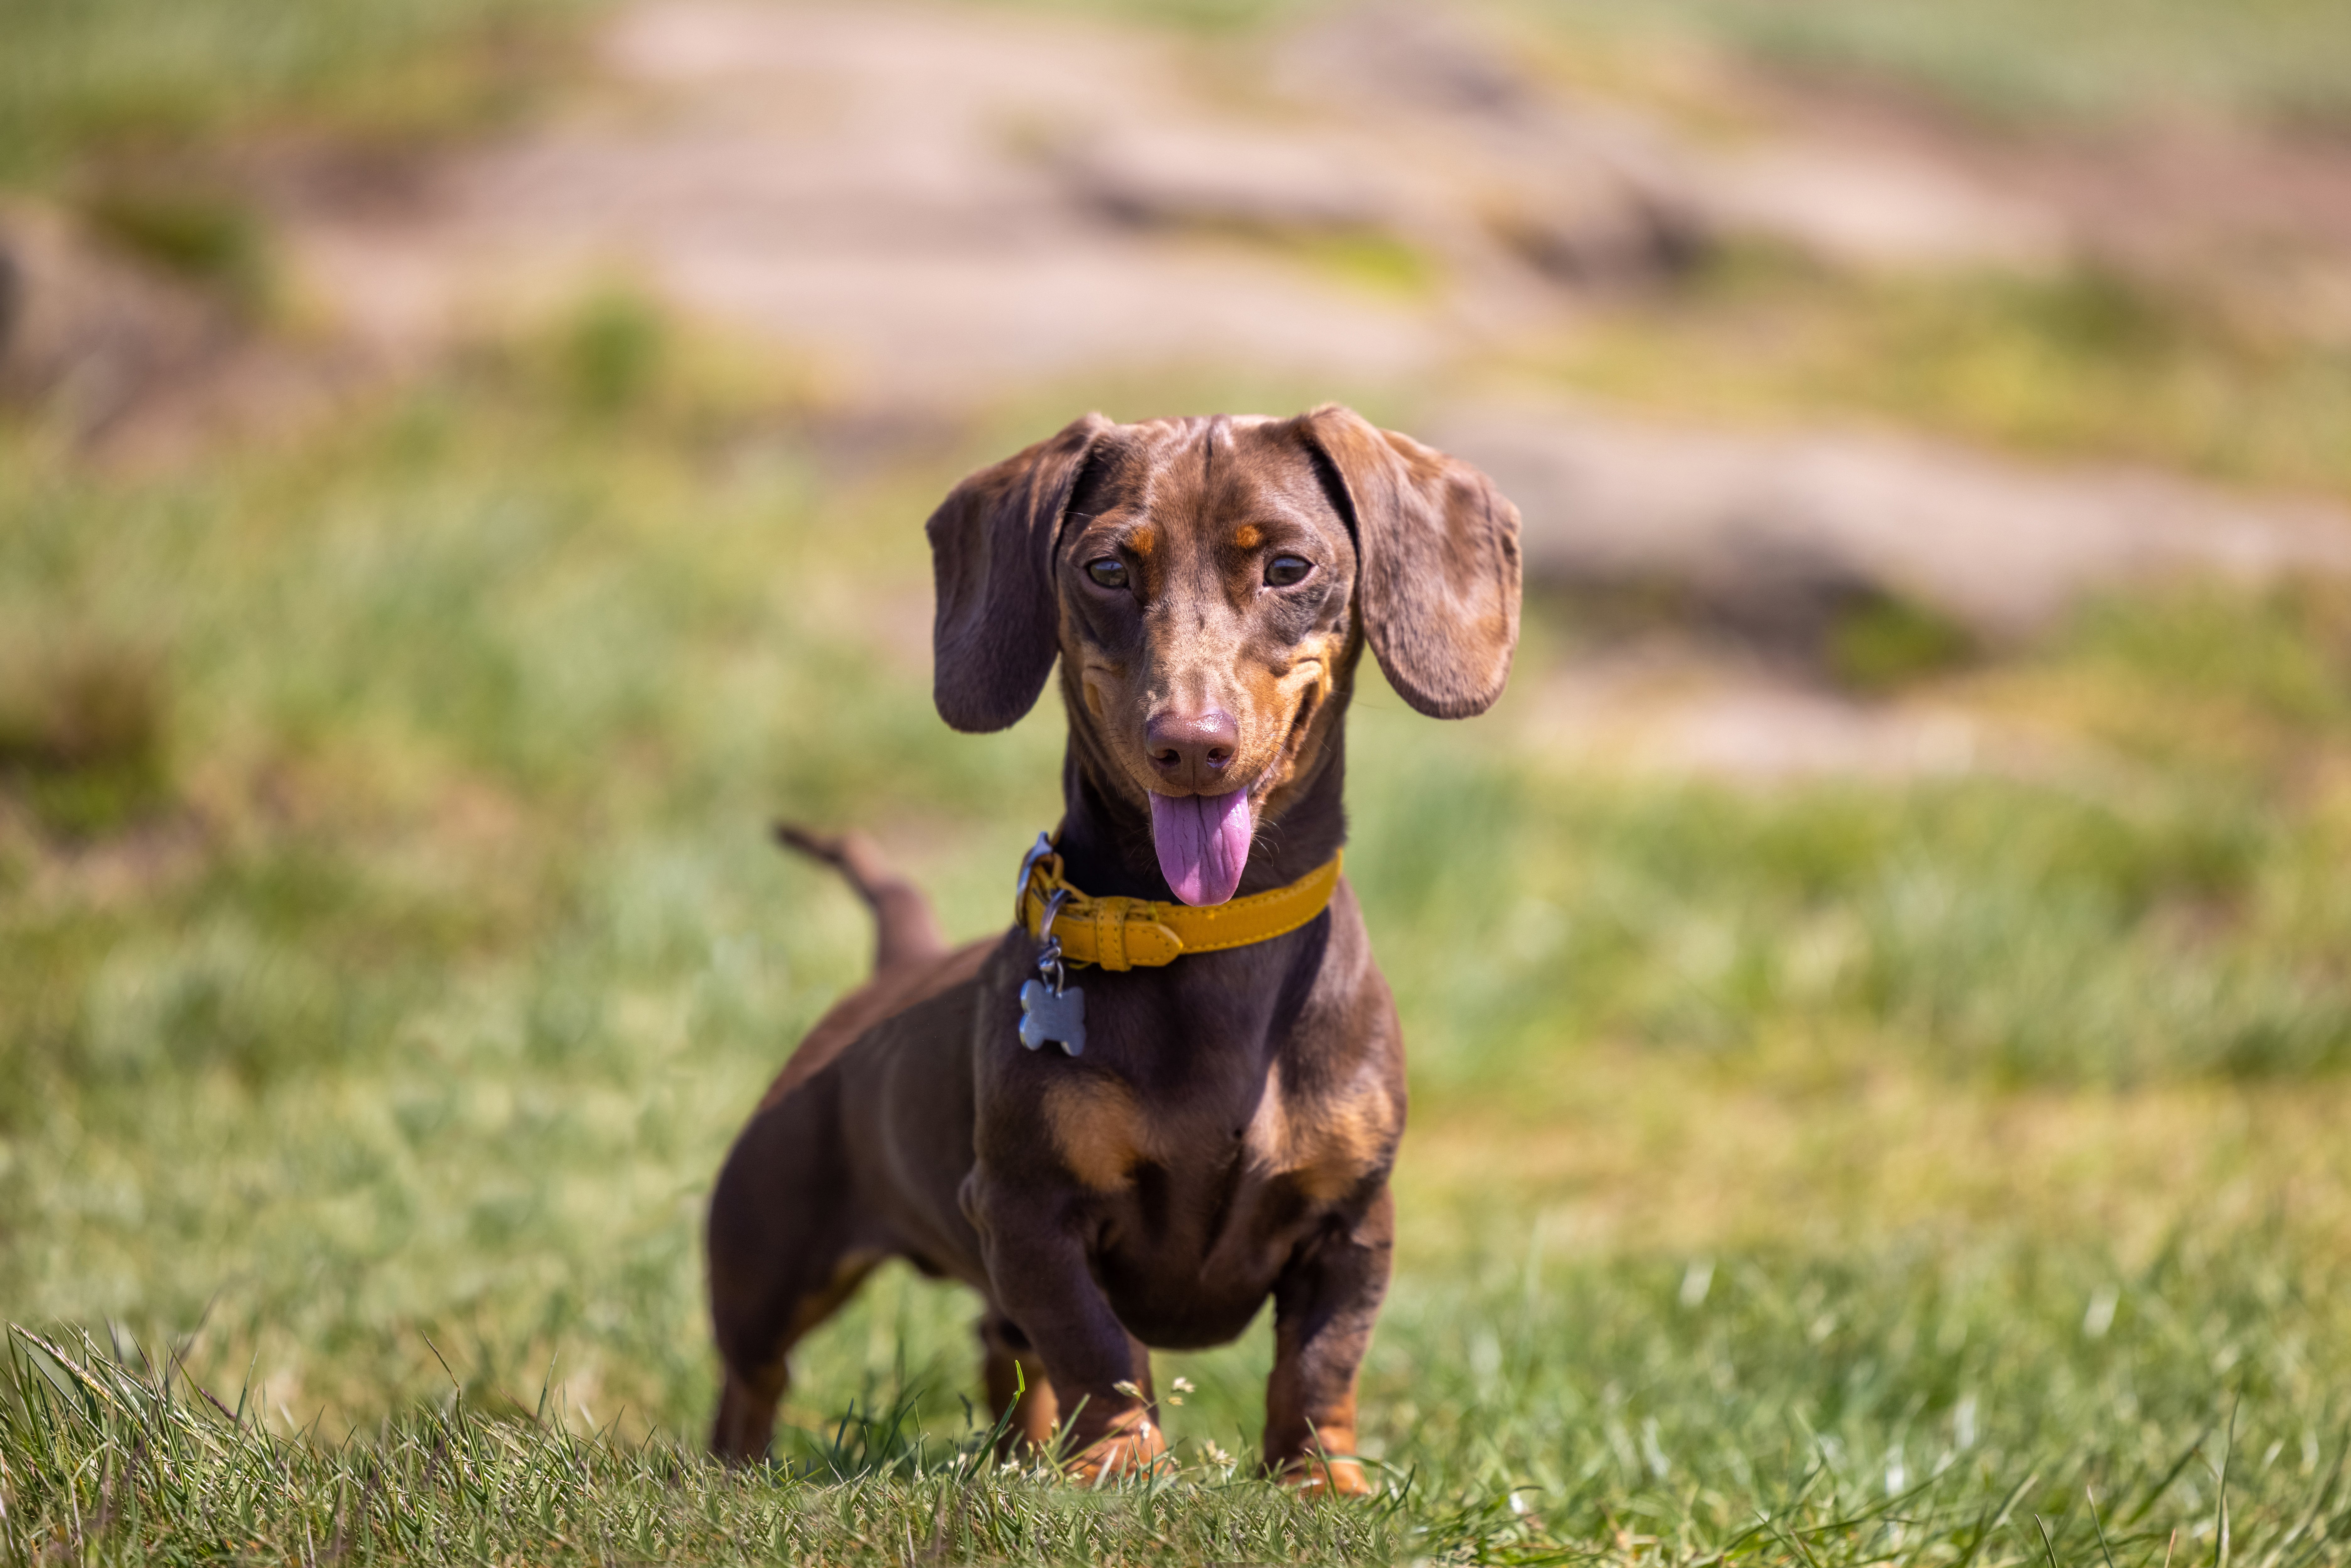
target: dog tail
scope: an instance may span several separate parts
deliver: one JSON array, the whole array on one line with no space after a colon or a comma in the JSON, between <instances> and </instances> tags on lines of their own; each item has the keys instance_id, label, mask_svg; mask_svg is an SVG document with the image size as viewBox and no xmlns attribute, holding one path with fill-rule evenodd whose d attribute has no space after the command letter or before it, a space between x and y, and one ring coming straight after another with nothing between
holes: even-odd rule
<instances>
[{"instance_id":1,"label":"dog tail","mask_svg":"<svg viewBox=\"0 0 2351 1568\"><path fill-rule=\"evenodd\" d=\"M773 832L780 844L834 869L872 908L876 923L875 972L879 973L945 952L947 946L926 895L894 869L868 837L855 831L827 835L797 823L776 822Z\"/></svg>"}]
</instances>

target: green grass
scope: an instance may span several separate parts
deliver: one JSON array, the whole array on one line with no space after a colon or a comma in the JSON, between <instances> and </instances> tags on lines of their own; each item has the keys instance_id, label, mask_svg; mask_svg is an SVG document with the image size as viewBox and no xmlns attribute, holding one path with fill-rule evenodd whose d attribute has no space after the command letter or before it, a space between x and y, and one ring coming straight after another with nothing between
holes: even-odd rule
<instances>
[{"instance_id":1,"label":"green grass","mask_svg":"<svg viewBox=\"0 0 2351 1568\"><path fill-rule=\"evenodd\" d=\"M2351 1157L2340 1132L2351 1103L2351 601L2314 585L2103 602L2045 649L1995 663L1892 610L1842 630L1831 663L1888 702L1917 690L2048 741L2032 767L1930 781L1750 788L1628 777L1545 743L1540 688L1569 631L1537 611L1516 689L1490 719L1440 729L1368 679L1353 721L1350 866L1412 1041L1414 1118L1399 1176L1399 1275L1364 1376L1364 1437L1389 1490L1371 1507L1295 1499L1250 1474L1270 1333L1160 1364L1181 1471L1092 1493L987 1462L967 1294L890 1270L803 1347L775 1467L731 1476L697 1457L714 1385L695 1233L716 1162L790 1042L865 963L864 916L837 886L766 847L773 815L872 827L922 877L958 936L996 927L1010 859L1058 810L1059 715L987 738L948 736L929 708L921 517L959 472L1067 416L1042 393L967 444L844 470L800 391L617 294L333 423L141 476L89 465L30 422L0 426L0 1563L1052 1560L2258 1564L2351 1561ZM1763 419L1870 413L2021 447L2139 456L2233 477L2351 491L2344 358L2105 277L1855 284L1763 256L1730 256L1655 314L1625 317L1544 368L1625 400ZM201 177L226 144L286 132L402 140L482 123L568 68L571 2L0 0L0 183L63 185L126 244L264 303L267 242ZM2278 114L2339 113L2343 28L2323 5L1762 5L1690 0L1658 16L1791 57L1883 69L2007 112L2104 115L2168 99ZM1426 288L1426 258L1344 239L1297 254L1351 287ZM1113 412L1311 401L1323 391L1102 384ZM1186 20L1244 28L1287 9L1201 0Z\"/></svg>"},{"instance_id":2,"label":"green grass","mask_svg":"<svg viewBox=\"0 0 2351 1568\"><path fill-rule=\"evenodd\" d=\"M0 710L22 715L0 765L0 1312L57 1347L14 1341L0 1446L6 1557L394 1559L901 1559L907 1549L1016 1560L1575 1557L2006 1563L2093 1558L2092 1491L2120 1563L2214 1557L2224 1492L2234 1562L2342 1560L2351 1166L2336 1145L2351 1031L2351 906L2330 871L2351 847L2351 617L2322 591L2113 603L2033 659L1938 678L1954 698L2076 737L2081 756L2043 777L1753 791L1625 779L1557 758L1529 725L1548 628L1494 717L1443 732L1369 682L1353 719L1351 867L1413 1041L1415 1122L1403 1163L1401 1270L1366 1375L1366 1438L1395 1490L1371 1510L1296 1500L1247 1479L1268 1338L1163 1364L1198 1387L1168 1415L1184 1474L1095 1497L977 1463L970 1298L892 1272L805 1347L778 1470L730 1479L692 1457L713 1389L695 1238L716 1158L793 1038L863 965L864 922L841 890L764 846L778 812L881 829L969 935L1001 920L1004 866L1057 810L1058 715L991 738L950 737L928 709L919 517L977 450L850 477L827 468L788 394L697 380L694 351L625 302L603 301L569 328L303 437L143 477L95 471L21 426L0 436ZM139 758L141 792L78 798Z\"/></svg>"},{"instance_id":3,"label":"green grass","mask_svg":"<svg viewBox=\"0 0 2351 1568\"><path fill-rule=\"evenodd\" d=\"M590 0L308 0L295 5L249 0L4 0L0 20L9 46L0 53L0 186L55 183L91 159L202 156L225 141L288 128L393 139L473 126L508 111L561 59L562 26L589 7Z\"/></svg>"},{"instance_id":4,"label":"green grass","mask_svg":"<svg viewBox=\"0 0 2351 1568\"><path fill-rule=\"evenodd\" d=\"M0 186L54 183L91 161L163 152L180 157L272 130L328 128L376 140L443 133L505 115L571 68L563 39L610 0L6 0L0 7ZM2332 0L2061 0L2054 4L2004 0L1688 0L1627 5L1621 0L1518 0L1511 7L1573 39L1676 33L1806 67L1881 77L2004 116L2126 119L2156 109L2339 123L2351 110L2351 22ZM1304 9L1290 0L1029 0L1042 8L1241 36L1293 19Z\"/></svg>"},{"instance_id":5,"label":"green grass","mask_svg":"<svg viewBox=\"0 0 2351 1568\"><path fill-rule=\"evenodd\" d=\"M1992 445L2053 455L2107 456L2177 467L2234 482L2351 493L2351 451L2337 436L2351 417L2351 352L2243 319L2184 287L2163 291L2095 269L2043 279L1988 276L1857 279L1774 253L1732 252L1715 258L1687 287L1650 307L1624 311L1541 363L1583 392L1684 414L1774 423L1855 415L1954 433Z\"/></svg>"},{"instance_id":6,"label":"green grass","mask_svg":"<svg viewBox=\"0 0 2351 1568\"><path fill-rule=\"evenodd\" d=\"M1546 1268L1537 1254L1494 1260L1442 1287L1409 1280L1389 1312L1373 1385L1409 1445L1392 1458L1392 1497L1378 1506L1301 1500L1246 1476L1198 1442L1179 1474L1085 1492L992 1461L980 1431L928 1439L911 1434L904 1403L844 1418L788 1469L732 1476L672 1440L583 1437L545 1398L486 1406L456 1394L336 1442L275 1433L254 1412L83 1346L16 1337L0 1437L10 1460L7 1548L22 1562L52 1542L72 1554L195 1560L340 1556L406 1561L902 1561L908 1552L1004 1561L1328 1561L1993 1562L2098 1562L2100 1533L2115 1560L2341 1562L2345 1549L2342 1277L2301 1271L2259 1233L2220 1241L2183 1236L2143 1270L2117 1276L2078 1256L1890 1257L1858 1267L1768 1257Z\"/></svg>"},{"instance_id":7,"label":"green grass","mask_svg":"<svg viewBox=\"0 0 2351 1568\"><path fill-rule=\"evenodd\" d=\"M1961 109L2017 122L2126 120L2150 113L2237 114L2261 120L2340 125L2351 111L2351 19L2331 0L1498 0L1493 14L1531 22L1571 44L1687 41L1821 74L1870 78L1933 96ZM1306 0L1006 0L1049 10L1170 23L1227 36L1289 23L1314 12Z\"/></svg>"},{"instance_id":8,"label":"green grass","mask_svg":"<svg viewBox=\"0 0 2351 1568\"><path fill-rule=\"evenodd\" d=\"M2234 113L2262 120L2341 124L2351 112L2351 17L2329 0L1520 0L1517 8L1574 32L1594 29L1676 32L1812 70L1867 75L1939 96L1964 108L2016 120L2125 120L2149 113Z\"/></svg>"}]
</instances>

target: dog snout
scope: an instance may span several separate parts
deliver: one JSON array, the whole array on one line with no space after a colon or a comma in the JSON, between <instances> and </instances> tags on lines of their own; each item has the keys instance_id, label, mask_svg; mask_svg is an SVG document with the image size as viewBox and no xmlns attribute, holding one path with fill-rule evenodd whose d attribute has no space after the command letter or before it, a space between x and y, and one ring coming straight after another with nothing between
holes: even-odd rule
<instances>
[{"instance_id":1,"label":"dog snout","mask_svg":"<svg viewBox=\"0 0 2351 1568\"><path fill-rule=\"evenodd\" d=\"M1145 727L1146 748L1155 771L1170 784L1197 788L1212 783L1231 765L1239 741L1238 724L1230 714L1218 707L1196 714L1167 710L1150 717Z\"/></svg>"}]
</instances>

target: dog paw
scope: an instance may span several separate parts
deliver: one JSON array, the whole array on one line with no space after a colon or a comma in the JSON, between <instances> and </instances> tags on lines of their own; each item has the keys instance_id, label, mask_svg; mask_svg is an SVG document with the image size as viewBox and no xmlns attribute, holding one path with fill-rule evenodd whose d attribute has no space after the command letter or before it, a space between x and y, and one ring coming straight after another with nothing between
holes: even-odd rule
<instances>
[{"instance_id":1,"label":"dog paw","mask_svg":"<svg viewBox=\"0 0 2351 1568\"><path fill-rule=\"evenodd\" d=\"M1152 1474L1175 1464L1163 1434L1144 1411L1132 1409L1113 1418L1108 1432L1086 1443L1064 1467L1073 1480L1091 1485L1103 1479Z\"/></svg>"},{"instance_id":2,"label":"dog paw","mask_svg":"<svg viewBox=\"0 0 2351 1568\"><path fill-rule=\"evenodd\" d=\"M1373 1495L1377 1489L1367 1477L1360 1462L1348 1457L1320 1457L1294 1461L1284 1468L1276 1479L1305 1494L1327 1493L1334 1496L1357 1497Z\"/></svg>"},{"instance_id":3,"label":"dog paw","mask_svg":"<svg viewBox=\"0 0 2351 1568\"><path fill-rule=\"evenodd\" d=\"M1271 1462L1275 1479L1305 1493L1322 1493L1351 1497L1373 1495L1378 1489L1353 1453L1357 1438L1352 1427L1335 1425L1316 1428L1305 1450Z\"/></svg>"}]
</instances>

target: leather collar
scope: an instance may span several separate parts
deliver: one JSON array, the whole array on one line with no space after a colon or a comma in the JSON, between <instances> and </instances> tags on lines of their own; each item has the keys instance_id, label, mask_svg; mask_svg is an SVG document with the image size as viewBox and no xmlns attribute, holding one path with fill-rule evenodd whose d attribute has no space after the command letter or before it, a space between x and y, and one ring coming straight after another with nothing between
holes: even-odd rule
<instances>
[{"instance_id":1,"label":"leather collar","mask_svg":"<svg viewBox=\"0 0 2351 1568\"><path fill-rule=\"evenodd\" d=\"M1058 891L1067 894L1052 925L1065 962L1075 965L1095 964L1109 971L1167 965L1185 954L1232 948L1267 940L1305 925L1326 908L1337 888L1343 855L1338 854L1295 883L1207 907L1114 895L1090 898L1063 879L1061 858L1042 836L1023 868L1015 921L1041 942L1040 924L1047 905Z\"/></svg>"}]
</instances>

